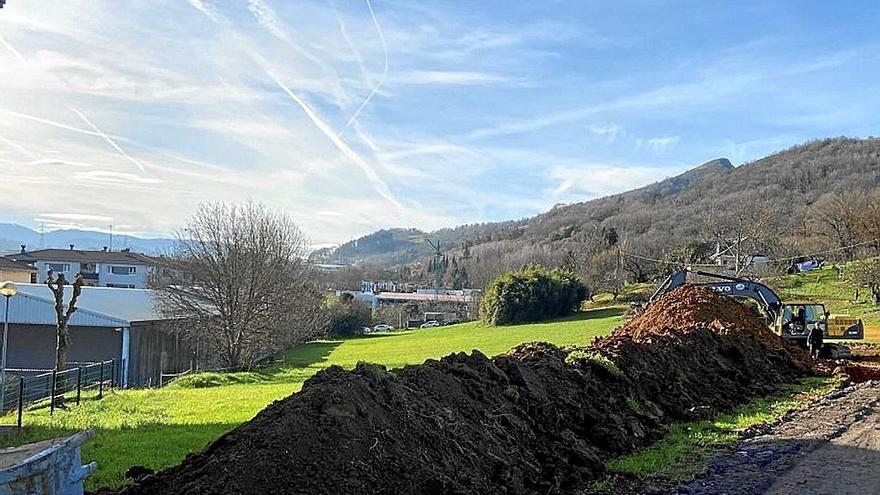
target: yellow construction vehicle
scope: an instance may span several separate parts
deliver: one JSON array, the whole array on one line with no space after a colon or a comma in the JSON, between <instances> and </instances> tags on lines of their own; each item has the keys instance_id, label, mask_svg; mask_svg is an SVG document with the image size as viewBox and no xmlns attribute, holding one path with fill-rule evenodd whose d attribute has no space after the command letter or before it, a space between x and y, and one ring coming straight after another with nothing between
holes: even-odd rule
<instances>
[{"instance_id":1,"label":"yellow construction vehicle","mask_svg":"<svg viewBox=\"0 0 880 495\"><path fill-rule=\"evenodd\" d=\"M684 269L669 276L658 288L651 297L649 304L664 294L688 282L689 275L697 275L711 280L691 284L709 288L726 295L749 299L756 302L763 312L766 323L777 335L797 342L806 348L809 331L817 326L823 331L825 340L864 340L864 325L860 319L839 315L832 318L823 304L810 301L783 302L773 290L764 284L747 279L688 269ZM824 343L821 356L833 358L847 358L851 356L850 347L837 342Z\"/></svg>"}]
</instances>

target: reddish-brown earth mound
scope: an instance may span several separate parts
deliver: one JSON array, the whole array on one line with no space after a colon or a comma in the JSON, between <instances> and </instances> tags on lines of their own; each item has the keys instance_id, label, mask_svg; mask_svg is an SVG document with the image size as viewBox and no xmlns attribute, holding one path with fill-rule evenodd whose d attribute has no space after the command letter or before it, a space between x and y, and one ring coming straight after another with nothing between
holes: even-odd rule
<instances>
[{"instance_id":1,"label":"reddish-brown earth mound","mask_svg":"<svg viewBox=\"0 0 880 495\"><path fill-rule=\"evenodd\" d=\"M806 373L804 352L786 345L761 325L752 313L737 302L706 289L687 286L670 293L608 338L596 340L590 348L564 350L548 344L526 344L491 360L478 352L457 354L392 371L373 365L359 365L351 372L333 366L306 382L301 392L277 402L180 465L142 479L120 492L127 494L247 494L474 493L565 493L582 487L601 474L604 461L646 445L661 434L663 423L726 410L755 396L777 390L780 385Z\"/></svg>"}]
</instances>

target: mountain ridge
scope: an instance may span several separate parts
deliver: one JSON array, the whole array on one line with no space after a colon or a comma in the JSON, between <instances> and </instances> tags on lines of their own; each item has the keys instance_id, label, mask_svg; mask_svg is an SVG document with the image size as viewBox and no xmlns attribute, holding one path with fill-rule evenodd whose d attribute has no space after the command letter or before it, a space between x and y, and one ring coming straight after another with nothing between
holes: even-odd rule
<instances>
[{"instance_id":1,"label":"mountain ridge","mask_svg":"<svg viewBox=\"0 0 880 495\"><path fill-rule=\"evenodd\" d=\"M561 252L567 249L579 249L597 235L619 235L631 249L657 255L684 240L705 238L707 215L762 203L766 212L782 224L779 233L780 239L804 229L806 209L824 194L854 191L867 191L880 188L880 139L871 137L862 139L839 137L806 142L735 167L725 158L710 160L683 173L633 190L577 203L558 205L547 211L521 220L465 225L425 233L418 229L388 229L370 234L330 250L318 253L320 259L355 264L373 264L386 267L406 265L431 255L422 238L440 241L444 252L457 253L466 242L474 257L506 257L505 263L514 266L533 261L557 262ZM383 237L397 238L395 244L381 248ZM369 253L358 247L370 245ZM408 235L412 242L401 242Z\"/></svg>"},{"instance_id":2,"label":"mountain ridge","mask_svg":"<svg viewBox=\"0 0 880 495\"><path fill-rule=\"evenodd\" d=\"M111 245L110 233L76 229L65 229L53 230L42 233L16 223L0 223L0 252L6 252L17 251L21 249L21 245L25 245L27 250L34 250L44 248L68 248L70 244L74 244L77 249L88 250L100 250ZM173 246L174 240L163 238L144 238L123 234L113 234L112 239L112 246L114 250L128 248L133 251L148 254L162 254Z\"/></svg>"}]
</instances>

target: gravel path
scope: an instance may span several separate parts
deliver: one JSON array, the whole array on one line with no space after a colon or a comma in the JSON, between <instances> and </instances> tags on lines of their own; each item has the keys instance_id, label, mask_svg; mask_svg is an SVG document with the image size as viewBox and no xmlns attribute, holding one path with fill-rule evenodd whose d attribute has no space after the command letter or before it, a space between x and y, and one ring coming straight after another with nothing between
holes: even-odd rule
<instances>
[{"instance_id":1,"label":"gravel path","mask_svg":"<svg viewBox=\"0 0 880 495\"><path fill-rule=\"evenodd\" d=\"M874 380L834 392L807 407L788 414L780 424L741 442L738 448L714 460L709 475L672 492L679 494L755 494L791 495L814 494L880 494L880 382Z\"/></svg>"}]
</instances>

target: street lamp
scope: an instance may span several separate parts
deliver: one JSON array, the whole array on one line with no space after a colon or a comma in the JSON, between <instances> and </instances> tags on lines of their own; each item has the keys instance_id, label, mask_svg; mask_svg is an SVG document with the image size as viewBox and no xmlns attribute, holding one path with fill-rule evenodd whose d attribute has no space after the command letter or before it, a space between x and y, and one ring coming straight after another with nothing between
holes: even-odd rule
<instances>
[{"instance_id":1,"label":"street lamp","mask_svg":"<svg viewBox=\"0 0 880 495\"><path fill-rule=\"evenodd\" d=\"M0 363L0 414L5 410L6 363L8 343L9 307L9 302L11 297L15 296L19 292L16 286L12 281L7 281L0 284L0 295L4 296L6 300L2 348L2 363Z\"/></svg>"}]
</instances>

